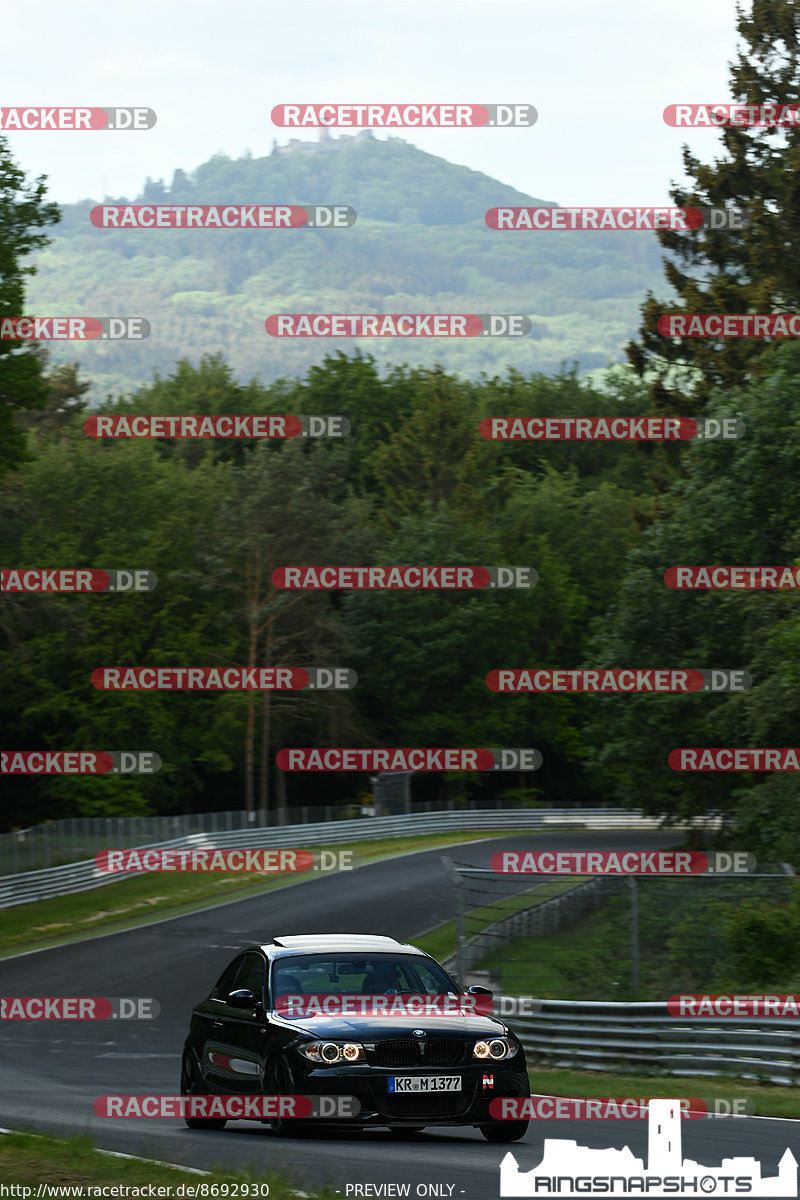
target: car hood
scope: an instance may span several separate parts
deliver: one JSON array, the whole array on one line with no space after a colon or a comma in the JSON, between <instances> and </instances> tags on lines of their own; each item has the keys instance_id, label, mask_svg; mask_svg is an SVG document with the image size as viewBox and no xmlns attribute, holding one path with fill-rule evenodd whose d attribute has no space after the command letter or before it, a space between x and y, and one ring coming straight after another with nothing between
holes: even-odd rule
<instances>
[{"instance_id":1,"label":"car hood","mask_svg":"<svg viewBox=\"0 0 800 1200\"><path fill-rule=\"evenodd\" d=\"M427 1037L473 1036L477 1039L502 1036L507 1033L507 1025L494 1017L470 1015L415 1016L319 1015L294 1018L274 1014L275 1019L300 1033L307 1033L316 1038L373 1042L381 1040L413 1037L413 1030L423 1029Z\"/></svg>"}]
</instances>

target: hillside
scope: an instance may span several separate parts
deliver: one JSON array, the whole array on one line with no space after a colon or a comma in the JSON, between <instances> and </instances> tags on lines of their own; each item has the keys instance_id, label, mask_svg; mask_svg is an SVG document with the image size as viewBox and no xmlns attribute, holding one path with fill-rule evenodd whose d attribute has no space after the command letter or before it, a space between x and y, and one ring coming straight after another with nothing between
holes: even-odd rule
<instances>
[{"instance_id":1,"label":"hillside","mask_svg":"<svg viewBox=\"0 0 800 1200\"><path fill-rule=\"evenodd\" d=\"M54 363L78 360L93 383L93 398L131 388L171 370L179 357L196 363L204 352L223 351L240 379L255 377L266 383L282 375L301 375L329 351L360 346L382 363L440 364L469 376L504 372L507 367L549 373L576 359L582 372L620 360L624 344L639 325L639 304L648 288L665 292L655 234L615 232L498 233L485 228L484 213L493 205L553 204L524 194L485 175L419 150L400 138L378 139L362 134L288 144L261 158L217 155L190 175L176 169L171 185L148 180L138 197L105 197L106 203L332 203L352 205L359 216L354 228L338 230L108 230L91 227L88 215L97 198L64 207L52 244L32 257L38 269L28 286L28 312L38 315L145 315L153 330L143 343L51 344ZM534 321L531 335L524 339L487 338L458 344L442 339L303 339L290 343L268 337L263 322L271 312L427 311L525 313Z\"/></svg>"}]
</instances>

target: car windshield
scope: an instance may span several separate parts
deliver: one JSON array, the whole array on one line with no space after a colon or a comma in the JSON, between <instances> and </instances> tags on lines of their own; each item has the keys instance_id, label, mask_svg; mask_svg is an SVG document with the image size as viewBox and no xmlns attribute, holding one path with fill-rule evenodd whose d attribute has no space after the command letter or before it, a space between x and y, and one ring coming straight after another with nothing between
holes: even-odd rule
<instances>
[{"instance_id":1,"label":"car windshield","mask_svg":"<svg viewBox=\"0 0 800 1200\"><path fill-rule=\"evenodd\" d=\"M456 985L434 961L416 956L345 954L328 954L291 955L281 959L273 965L272 996L306 994L378 994L407 991L423 994L459 994Z\"/></svg>"}]
</instances>

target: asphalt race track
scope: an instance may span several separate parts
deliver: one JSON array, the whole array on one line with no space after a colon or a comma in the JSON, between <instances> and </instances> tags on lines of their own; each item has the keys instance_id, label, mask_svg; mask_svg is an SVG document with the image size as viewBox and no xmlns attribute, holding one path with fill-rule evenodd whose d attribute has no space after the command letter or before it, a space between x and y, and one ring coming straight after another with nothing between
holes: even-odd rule
<instances>
[{"instance_id":1,"label":"asphalt race track","mask_svg":"<svg viewBox=\"0 0 800 1200\"><path fill-rule=\"evenodd\" d=\"M479 1198L499 1196L499 1163L509 1148L524 1171L539 1164L543 1137L576 1140L579 1145L623 1148L647 1159L646 1121L553 1121L530 1127L525 1140L509 1147L489 1145L475 1129L426 1132L409 1141L398 1141L384 1129L357 1134L316 1131L295 1139L277 1139L264 1125L234 1121L222 1132L191 1131L179 1120L111 1120L94 1116L93 1101L102 1094L177 1094L181 1051L191 1006L206 995L227 962L244 946L286 933L339 932L383 934L414 942L414 935L453 916L453 890L440 859L443 853L477 866L488 866L490 854L499 849L653 849L678 844L679 836L657 833L583 833L511 836L421 852L295 886L145 927L0 961L0 993L4 996L154 996L162 1007L156 1022L9 1021L0 1025L0 1125L62 1134L87 1133L102 1147L202 1168L217 1164L285 1169L300 1187L331 1183L343 1196L381 1195L377 1189L353 1191L353 1185L410 1184L409 1195ZM741 1118L682 1122L684 1155L712 1168L724 1157L753 1156L761 1162L763 1175L773 1176L787 1146L800 1158L800 1121ZM713 1094L713 1079L704 1094Z\"/></svg>"}]
</instances>

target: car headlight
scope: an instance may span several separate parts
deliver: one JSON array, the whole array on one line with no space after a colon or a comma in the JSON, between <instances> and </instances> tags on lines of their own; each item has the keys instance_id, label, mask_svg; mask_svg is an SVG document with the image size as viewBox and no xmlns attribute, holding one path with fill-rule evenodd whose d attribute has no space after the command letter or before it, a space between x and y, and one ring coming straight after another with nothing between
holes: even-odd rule
<instances>
[{"instance_id":1,"label":"car headlight","mask_svg":"<svg viewBox=\"0 0 800 1200\"><path fill-rule=\"evenodd\" d=\"M519 1045L512 1037L499 1037L477 1041L473 1048L473 1056L482 1060L499 1061L513 1057L518 1053Z\"/></svg>"},{"instance_id":2,"label":"car headlight","mask_svg":"<svg viewBox=\"0 0 800 1200\"><path fill-rule=\"evenodd\" d=\"M298 1047L299 1052L308 1060L317 1065L338 1065L346 1063L364 1062L366 1057L364 1048L361 1044L352 1042L314 1041Z\"/></svg>"}]
</instances>

